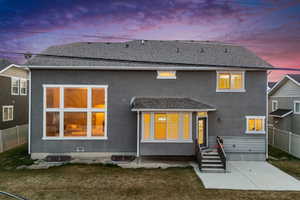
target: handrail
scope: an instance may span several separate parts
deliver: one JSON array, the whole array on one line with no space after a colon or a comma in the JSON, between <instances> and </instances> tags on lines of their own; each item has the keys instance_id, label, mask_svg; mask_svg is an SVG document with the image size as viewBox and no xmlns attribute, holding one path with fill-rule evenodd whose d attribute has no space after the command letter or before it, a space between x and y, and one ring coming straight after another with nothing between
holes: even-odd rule
<instances>
[{"instance_id":1,"label":"handrail","mask_svg":"<svg viewBox=\"0 0 300 200\"><path fill-rule=\"evenodd\" d=\"M203 160L202 151L200 145L198 144L198 140L196 139L195 143L196 141L195 153L196 159L198 163L199 169L202 170L202 158Z\"/></svg>"},{"instance_id":2,"label":"handrail","mask_svg":"<svg viewBox=\"0 0 300 200\"><path fill-rule=\"evenodd\" d=\"M11 194L7 192L0 191L0 196L2 194L6 196L14 198L18 200L28 200L24 198L13 194Z\"/></svg>"},{"instance_id":3,"label":"handrail","mask_svg":"<svg viewBox=\"0 0 300 200\"><path fill-rule=\"evenodd\" d=\"M217 144L217 148L218 152L219 155L225 171L226 169L226 155L223 145L223 139L219 136L217 136L216 140Z\"/></svg>"}]
</instances>

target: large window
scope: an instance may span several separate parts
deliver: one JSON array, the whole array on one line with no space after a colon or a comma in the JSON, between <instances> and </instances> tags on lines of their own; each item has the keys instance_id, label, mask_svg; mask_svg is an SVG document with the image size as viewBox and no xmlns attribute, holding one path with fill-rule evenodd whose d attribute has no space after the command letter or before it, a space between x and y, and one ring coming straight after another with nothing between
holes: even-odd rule
<instances>
[{"instance_id":1,"label":"large window","mask_svg":"<svg viewBox=\"0 0 300 200\"><path fill-rule=\"evenodd\" d=\"M95 86L73 85L44 85L44 95L45 99L44 106L44 138L49 139L107 139L106 128L107 104L106 100L107 92L107 86Z\"/></svg>"},{"instance_id":2,"label":"large window","mask_svg":"<svg viewBox=\"0 0 300 200\"><path fill-rule=\"evenodd\" d=\"M230 72L225 71L221 72L217 72L217 92L243 92L245 91L244 86L244 72Z\"/></svg>"},{"instance_id":3,"label":"large window","mask_svg":"<svg viewBox=\"0 0 300 200\"><path fill-rule=\"evenodd\" d=\"M27 95L27 80L25 79L20 79L20 95Z\"/></svg>"},{"instance_id":4,"label":"large window","mask_svg":"<svg viewBox=\"0 0 300 200\"><path fill-rule=\"evenodd\" d=\"M143 122L142 131L143 135L142 138L142 142L191 142L191 113L179 112L167 112L165 113L143 113Z\"/></svg>"},{"instance_id":5,"label":"large window","mask_svg":"<svg viewBox=\"0 0 300 200\"><path fill-rule=\"evenodd\" d=\"M11 78L11 94L14 95L19 95L19 87L20 79L16 78Z\"/></svg>"},{"instance_id":6,"label":"large window","mask_svg":"<svg viewBox=\"0 0 300 200\"><path fill-rule=\"evenodd\" d=\"M300 101L294 101L294 114L300 114Z\"/></svg>"},{"instance_id":7,"label":"large window","mask_svg":"<svg viewBox=\"0 0 300 200\"><path fill-rule=\"evenodd\" d=\"M8 121L12 121L13 119L13 117L14 107L11 105L7 106L2 106L2 121L4 122Z\"/></svg>"},{"instance_id":8,"label":"large window","mask_svg":"<svg viewBox=\"0 0 300 200\"><path fill-rule=\"evenodd\" d=\"M265 133L265 116L247 116L246 119L247 122L246 133Z\"/></svg>"}]
</instances>

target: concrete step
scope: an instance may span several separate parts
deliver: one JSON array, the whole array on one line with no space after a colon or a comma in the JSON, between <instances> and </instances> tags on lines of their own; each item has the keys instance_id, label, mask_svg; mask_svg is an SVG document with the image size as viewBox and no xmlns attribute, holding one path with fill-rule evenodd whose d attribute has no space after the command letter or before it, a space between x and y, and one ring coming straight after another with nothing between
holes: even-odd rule
<instances>
[{"instance_id":1,"label":"concrete step","mask_svg":"<svg viewBox=\"0 0 300 200\"><path fill-rule=\"evenodd\" d=\"M202 165L202 168L223 168L223 164L208 164L202 163L201 167Z\"/></svg>"},{"instance_id":2,"label":"concrete step","mask_svg":"<svg viewBox=\"0 0 300 200\"><path fill-rule=\"evenodd\" d=\"M220 169L210 168L205 168L201 170L201 172L206 173L224 173L227 172L223 169L219 168Z\"/></svg>"},{"instance_id":3,"label":"concrete step","mask_svg":"<svg viewBox=\"0 0 300 200\"><path fill-rule=\"evenodd\" d=\"M220 156L202 156L203 160L220 160Z\"/></svg>"},{"instance_id":4,"label":"concrete step","mask_svg":"<svg viewBox=\"0 0 300 200\"><path fill-rule=\"evenodd\" d=\"M219 154L217 153L202 153L203 156L219 156Z\"/></svg>"},{"instance_id":5,"label":"concrete step","mask_svg":"<svg viewBox=\"0 0 300 200\"><path fill-rule=\"evenodd\" d=\"M222 164L222 161L218 159L219 160L202 160L202 164Z\"/></svg>"}]
</instances>

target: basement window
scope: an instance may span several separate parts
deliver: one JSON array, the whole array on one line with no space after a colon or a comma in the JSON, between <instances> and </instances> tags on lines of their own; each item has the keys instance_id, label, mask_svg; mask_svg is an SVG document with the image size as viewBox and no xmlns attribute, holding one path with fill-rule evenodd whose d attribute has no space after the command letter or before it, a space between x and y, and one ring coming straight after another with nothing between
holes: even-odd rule
<instances>
[{"instance_id":1,"label":"basement window","mask_svg":"<svg viewBox=\"0 0 300 200\"><path fill-rule=\"evenodd\" d=\"M265 116L246 116L246 122L247 120L246 129L246 133L252 134L250 133L256 134L254 133L260 134L264 134L265 132Z\"/></svg>"},{"instance_id":2,"label":"basement window","mask_svg":"<svg viewBox=\"0 0 300 200\"><path fill-rule=\"evenodd\" d=\"M176 79L176 71L157 71L157 79Z\"/></svg>"}]
</instances>

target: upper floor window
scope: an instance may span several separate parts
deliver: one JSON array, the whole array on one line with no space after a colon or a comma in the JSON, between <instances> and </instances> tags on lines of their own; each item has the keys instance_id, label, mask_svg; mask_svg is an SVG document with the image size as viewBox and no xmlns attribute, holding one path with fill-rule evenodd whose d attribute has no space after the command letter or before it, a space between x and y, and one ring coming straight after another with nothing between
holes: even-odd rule
<instances>
[{"instance_id":1,"label":"upper floor window","mask_svg":"<svg viewBox=\"0 0 300 200\"><path fill-rule=\"evenodd\" d=\"M66 139L64 138L73 139L107 139L106 130L107 124L106 120L107 112L107 104L106 100L107 92L107 86L72 85L44 85L44 95L45 99L44 104L44 138L49 139Z\"/></svg>"},{"instance_id":2,"label":"upper floor window","mask_svg":"<svg viewBox=\"0 0 300 200\"><path fill-rule=\"evenodd\" d=\"M274 111L278 109L278 101L276 100L272 100L272 111Z\"/></svg>"},{"instance_id":3,"label":"upper floor window","mask_svg":"<svg viewBox=\"0 0 300 200\"><path fill-rule=\"evenodd\" d=\"M19 95L19 93L20 79L18 78L11 78L11 94L14 95Z\"/></svg>"},{"instance_id":4,"label":"upper floor window","mask_svg":"<svg viewBox=\"0 0 300 200\"><path fill-rule=\"evenodd\" d=\"M157 79L176 79L176 71L157 71Z\"/></svg>"},{"instance_id":5,"label":"upper floor window","mask_svg":"<svg viewBox=\"0 0 300 200\"><path fill-rule=\"evenodd\" d=\"M20 95L27 95L27 80L25 79L20 79Z\"/></svg>"},{"instance_id":6,"label":"upper floor window","mask_svg":"<svg viewBox=\"0 0 300 200\"><path fill-rule=\"evenodd\" d=\"M294 113L296 114L300 114L300 101L294 101Z\"/></svg>"},{"instance_id":7,"label":"upper floor window","mask_svg":"<svg viewBox=\"0 0 300 200\"><path fill-rule=\"evenodd\" d=\"M228 71L224 71L220 72L217 72L217 92L243 92L245 91L244 84L244 72Z\"/></svg>"},{"instance_id":8,"label":"upper floor window","mask_svg":"<svg viewBox=\"0 0 300 200\"><path fill-rule=\"evenodd\" d=\"M4 122L8 121L12 121L13 119L13 117L14 107L11 105L7 106L3 106L2 109L2 121Z\"/></svg>"},{"instance_id":9,"label":"upper floor window","mask_svg":"<svg viewBox=\"0 0 300 200\"><path fill-rule=\"evenodd\" d=\"M246 122L247 124L246 129L246 133L265 133L265 116L246 116Z\"/></svg>"}]
</instances>

